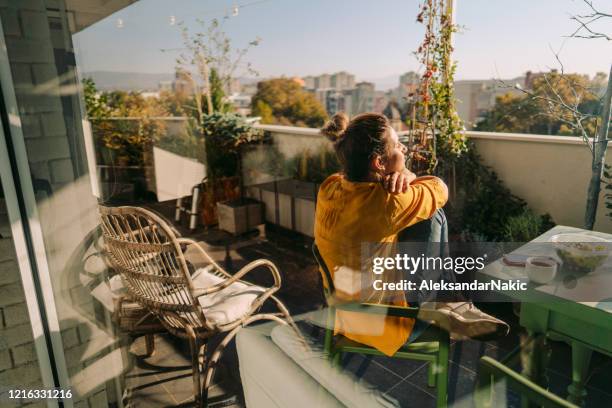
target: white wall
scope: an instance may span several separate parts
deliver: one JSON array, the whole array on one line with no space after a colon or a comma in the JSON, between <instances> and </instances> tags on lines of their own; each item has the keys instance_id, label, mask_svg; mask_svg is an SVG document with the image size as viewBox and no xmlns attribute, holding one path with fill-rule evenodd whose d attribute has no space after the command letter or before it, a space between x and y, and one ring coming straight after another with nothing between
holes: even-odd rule
<instances>
[{"instance_id":1,"label":"white wall","mask_svg":"<svg viewBox=\"0 0 612 408\"><path fill-rule=\"evenodd\" d=\"M579 137L525 135L481 132L468 132L468 136L473 140L484 162L494 170L514 194L524 199L536 213L550 213L554 221L558 224L579 227L583 227L587 188L591 173L591 155L589 150ZM605 204L602 191L600 198L595 226L595 230L612 233L612 219L606 216ZM612 165L612 147L608 146L607 163Z\"/></svg>"}]
</instances>

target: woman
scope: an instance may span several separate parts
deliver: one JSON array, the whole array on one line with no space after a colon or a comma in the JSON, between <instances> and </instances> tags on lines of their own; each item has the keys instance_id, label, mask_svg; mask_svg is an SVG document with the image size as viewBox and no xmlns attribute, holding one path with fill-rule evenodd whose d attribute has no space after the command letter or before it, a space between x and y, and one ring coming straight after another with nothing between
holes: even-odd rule
<instances>
[{"instance_id":1,"label":"woman","mask_svg":"<svg viewBox=\"0 0 612 408\"><path fill-rule=\"evenodd\" d=\"M410 234L410 227L423 221L426 227L412 238L441 242L445 241L445 220L441 210L448 198L448 188L442 180L434 176L417 177L405 167L407 149L400 141L385 116L377 113L363 113L350 120L343 112L333 116L320 131L333 142L343 171L327 178L320 187L317 202L315 225L315 242L325 262L333 277L338 298L349 300L364 299L348 271L361 271L362 260L361 253L363 243L378 243L387 248L393 247L402 231ZM388 355L392 355L404 344L415 339L420 330L415 329L415 320L411 319L338 311L335 330L353 340L374 347ZM444 310L441 316L447 319L443 327L469 333L465 326L470 320L495 319L482 313L470 303L463 302L459 304L438 304L434 310ZM405 306L408 304L404 296L390 298L383 295L376 302ZM454 309L466 314L467 320L459 315L461 325L453 324L448 319ZM500 325L507 333L507 325L499 321L487 330L498 331ZM427 320L437 316L429 314ZM373 301L370 294L367 301Z\"/></svg>"}]
</instances>

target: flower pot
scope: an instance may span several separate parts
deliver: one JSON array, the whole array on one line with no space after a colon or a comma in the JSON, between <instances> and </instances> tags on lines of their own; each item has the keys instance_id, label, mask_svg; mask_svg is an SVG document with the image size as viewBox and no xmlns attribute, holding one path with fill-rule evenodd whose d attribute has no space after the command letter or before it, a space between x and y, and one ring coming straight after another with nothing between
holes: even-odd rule
<instances>
[{"instance_id":1,"label":"flower pot","mask_svg":"<svg viewBox=\"0 0 612 408\"><path fill-rule=\"evenodd\" d=\"M240 195L240 179L237 177L224 177L215 180L213 184L207 183L204 192L202 193L201 210L201 220L203 225L208 226L214 225L218 222L217 207L217 202L230 201L238 199Z\"/></svg>"},{"instance_id":2,"label":"flower pot","mask_svg":"<svg viewBox=\"0 0 612 408\"><path fill-rule=\"evenodd\" d=\"M234 200L217 203L217 208L219 228L235 235L242 234L250 230L263 223L263 207L261 202L246 198L241 200Z\"/></svg>"}]
</instances>

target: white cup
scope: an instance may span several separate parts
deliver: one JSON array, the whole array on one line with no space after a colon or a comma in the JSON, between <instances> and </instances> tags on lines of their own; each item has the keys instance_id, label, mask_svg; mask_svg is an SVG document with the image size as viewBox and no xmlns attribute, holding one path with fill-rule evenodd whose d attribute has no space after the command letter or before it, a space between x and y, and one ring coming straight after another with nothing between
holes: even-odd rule
<instances>
[{"instance_id":1,"label":"white cup","mask_svg":"<svg viewBox=\"0 0 612 408\"><path fill-rule=\"evenodd\" d=\"M553 258L542 256L536 256L527 258L525 267L527 275L532 282L540 284L546 284L550 282L555 278L558 266L558 264Z\"/></svg>"}]
</instances>

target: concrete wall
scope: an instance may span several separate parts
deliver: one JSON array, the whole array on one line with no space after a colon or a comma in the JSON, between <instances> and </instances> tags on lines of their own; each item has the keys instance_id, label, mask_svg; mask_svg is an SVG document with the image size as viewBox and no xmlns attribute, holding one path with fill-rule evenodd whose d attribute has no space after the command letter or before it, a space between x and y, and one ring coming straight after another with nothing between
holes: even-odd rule
<instances>
[{"instance_id":1,"label":"concrete wall","mask_svg":"<svg viewBox=\"0 0 612 408\"><path fill-rule=\"evenodd\" d=\"M468 136L473 140L484 162L494 170L514 194L524 199L532 209L538 213L550 213L554 221L558 224L577 227L583 227L587 188L591 173L591 155L589 150L580 138L575 137L526 135L478 132L468 132ZM612 219L606 216L605 203L602 190L596 219L595 230L612 233ZM608 146L607 163L612 165L612 146Z\"/></svg>"},{"instance_id":2,"label":"concrete wall","mask_svg":"<svg viewBox=\"0 0 612 408\"><path fill-rule=\"evenodd\" d=\"M32 388L41 387L42 383L26 304L13 241L4 199L0 199L0 384L5 387L18 385ZM4 392L0 395L0 401L7 401L8 394ZM36 405L42 407L47 405L41 403ZM2 391L7 391L6 387Z\"/></svg>"}]
</instances>

